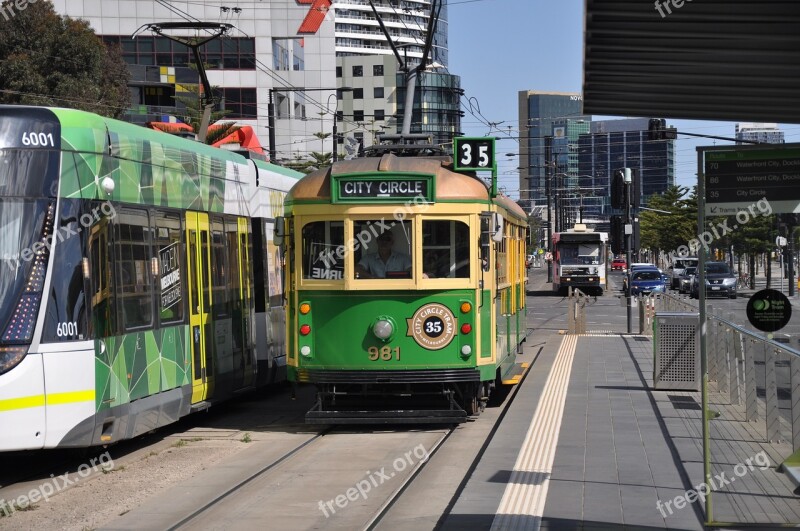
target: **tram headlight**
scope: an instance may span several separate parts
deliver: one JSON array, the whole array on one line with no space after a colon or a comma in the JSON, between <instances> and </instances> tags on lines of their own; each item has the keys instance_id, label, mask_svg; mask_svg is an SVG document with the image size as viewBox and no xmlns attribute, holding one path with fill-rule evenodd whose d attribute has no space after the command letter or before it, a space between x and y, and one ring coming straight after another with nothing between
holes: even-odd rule
<instances>
[{"instance_id":1,"label":"tram headlight","mask_svg":"<svg viewBox=\"0 0 800 531\"><path fill-rule=\"evenodd\" d=\"M311 347L307 345L305 345L300 348L300 354L306 357L310 357L311 355Z\"/></svg>"},{"instance_id":2,"label":"tram headlight","mask_svg":"<svg viewBox=\"0 0 800 531\"><path fill-rule=\"evenodd\" d=\"M372 327L373 334L379 339L383 341L387 341L391 338L394 333L395 327L393 323L389 318L385 317L379 317Z\"/></svg>"},{"instance_id":3,"label":"tram headlight","mask_svg":"<svg viewBox=\"0 0 800 531\"><path fill-rule=\"evenodd\" d=\"M472 349L470 345L463 345L461 349L461 355L464 359L469 358L472 353Z\"/></svg>"},{"instance_id":4,"label":"tram headlight","mask_svg":"<svg viewBox=\"0 0 800 531\"><path fill-rule=\"evenodd\" d=\"M12 369L22 361L26 354L27 348L25 347L10 346L6 347L0 347L0 375Z\"/></svg>"}]
</instances>

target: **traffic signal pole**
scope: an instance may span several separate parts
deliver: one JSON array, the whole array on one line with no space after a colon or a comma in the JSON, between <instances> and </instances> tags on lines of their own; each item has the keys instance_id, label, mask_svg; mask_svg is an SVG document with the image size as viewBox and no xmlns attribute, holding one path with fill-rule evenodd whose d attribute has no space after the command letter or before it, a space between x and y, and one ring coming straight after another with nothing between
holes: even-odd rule
<instances>
[{"instance_id":1,"label":"traffic signal pole","mask_svg":"<svg viewBox=\"0 0 800 531\"><path fill-rule=\"evenodd\" d=\"M631 207L632 199L631 195L632 184L631 171L628 167L624 169L625 189L625 240L627 269L626 273L627 277L626 309L627 317L627 330L628 334L632 334L632 315L631 274L632 252L632 244L633 222L631 214Z\"/></svg>"}]
</instances>

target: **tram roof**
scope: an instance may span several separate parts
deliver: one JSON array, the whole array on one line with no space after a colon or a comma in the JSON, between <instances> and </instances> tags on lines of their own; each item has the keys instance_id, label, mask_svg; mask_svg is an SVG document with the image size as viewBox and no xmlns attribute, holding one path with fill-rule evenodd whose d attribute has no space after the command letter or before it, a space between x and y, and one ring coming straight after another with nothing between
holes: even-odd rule
<instances>
[{"instance_id":1,"label":"tram roof","mask_svg":"<svg viewBox=\"0 0 800 531\"><path fill-rule=\"evenodd\" d=\"M452 158L448 156L420 157L399 157L392 154L387 154L380 157L369 157L337 162L333 166L320 169L307 175L294 185L286 198L286 202L331 202L331 176L338 176L364 174L417 174L434 175L435 181L436 201L489 201L489 189L485 183L473 175L452 171ZM493 200L497 205L510 211L516 216L526 219L525 213L513 200L505 196L498 196Z\"/></svg>"}]
</instances>

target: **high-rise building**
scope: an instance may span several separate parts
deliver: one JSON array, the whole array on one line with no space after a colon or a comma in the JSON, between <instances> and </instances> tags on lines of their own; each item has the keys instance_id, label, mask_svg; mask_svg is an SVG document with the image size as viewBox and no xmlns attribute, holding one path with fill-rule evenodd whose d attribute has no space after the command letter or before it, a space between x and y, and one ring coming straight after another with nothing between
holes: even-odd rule
<instances>
[{"instance_id":1,"label":"high-rise building","mask_svg":"<svg viewBox=\"0 0 800 531\"><path fill-rule=\"evenodd\" d=\"M370 5L362 0L335 0L335 22L337 81L340 87L353 87L353 91L344 92L339 113L339 131L345 131L338 139L339 144L347 144L351 137L366 147L374 143L376 133L399 133L403 125L405 106L407 76L400 69L395 54ZM445 72L448 62L447 28L447 4L439 1L441 8L428 59L429 69L422 71L416 80L410 132L428 134L436 144L452 142L453 136L460 135L460 96L464 94L460 86L460 77ZM374 4L383 24L388 30L408 69L416 68L422 59L432 4L431 0L413 0L402 2L395 0L373 0Z\"/></svg>"},{"instance_id":2,"label":"high-rise building","mask_svg":"<svg viewBox=\"0 0 800 531\"><path fill-rule=\"evenodd\" d=\"M613 171L623 168L630 168L639 175L641 204L646 206L648 198L654 194L662 193L675 184L675 163L674 140L649 140L648 132L649 118L610 120L592 122L590 133L579 136L578 170L580 174L579 184L580 188L594 191L597 199L586 204L584 212L595 217L608 217L611 213L610 200L611 192L610 188Z\"/></svg>"},{"instance_id":3,"label":"high-rise building","mask_svg":"<svg viewBox=\"0 0 800 531\"><path fill-rule=\"evenodd\" d=\"M763 143L784 143L784 132L779 129L776 123L737 123L735 127L735 136L737 140L745 140Z\"/></svg>"},{"instance_id":4,"label":"high-rise building","mask_svg":"<svg viewBox=\"0 0 800 531\"><path fill-rule=\"evenodd\" d=\"M560 154L563 161L569 164L570 159L569 146L574 144L569 137L580 130L580 121L588 122L591 118L582 115L582 96L578 93L569 93L538 91L519 91L520 152L520 200L532 206L545 204L548 172L561 173L570 168L556 166L551 148L559 146L560 141L566 151ZM559 140L553 141L555 133L560 133L559 127L564 127Z\"/></svg>"},{"instance_id":5,"label":"high-rise building","mask_svg":"<svg viewBox=\"0 0 800 531\"><path fill-rule=\"evenodd\" d=\"M374 14L371 6L363 0L334 0L336 51L337 57L379 55L395 56ZM393 37L395 46L400 46L402 54L412 66L418 65L423 54L432 2L428 0L372 0L385 26ZM433 40L433 46L429 59L435 64L447 67L449 61L447 40L448 30L447 3L439 1L441 8Z\"/></svg>"},{"instance_id":6,"label":"high-rise building","mask_svg":"<svg viewBox=\"0 0 800 531\"><path fill-rule=\"evenodd\" d=\"M93 29L105 42L119 44L132 73L131 83L132 107L126 119L138 123L176 116L180 119L185 112L183 105L175 100L175 96L197 97L199 82L197 72L189 67L192 53L187 47L142 29L146 25L159 22L220 22L234 25L225 37L208 42L200 49L211 85L217 88L220 106L230 112L225 118L254 128L263 145L267 145L269 119L268 106L271 95L275 108L275 149L278 161L307 156L312 151L332 151L333 139L321 146L317 137L325 137L332 132L336 90L334 20L327 8L332 4L329 0L322 1L324 9L319 9L318 3L302 4L294 0L239 0L231 6L190 2L172 3L149 0L53 0L57 13L87 20ZM206 31L183 30L170 33L188 37L208 35Z\"/></svg>"}]
</instances>

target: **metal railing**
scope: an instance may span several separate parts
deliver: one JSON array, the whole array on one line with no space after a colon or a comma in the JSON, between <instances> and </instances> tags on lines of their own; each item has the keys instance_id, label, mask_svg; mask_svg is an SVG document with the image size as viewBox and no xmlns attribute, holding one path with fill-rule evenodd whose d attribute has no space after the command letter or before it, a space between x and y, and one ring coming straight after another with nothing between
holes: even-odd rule
<instances>
[{"instance_id":1,"label":"metal railing","mask_svg":"<svg viewBox=\"0 0 800 531\"><path fill-rule=\"evenodd\" d=\"M706 337L708 368L708 381L716 383L716 390L728 404L743 407L745 421L753 423L760 423L766 442L786 442L791 444L794 460L800 459L800 350L788 343L781 342L745 328L736 322L732 311L723 316L711 306L707 305ZM657 311L697 311L697 306L686 299L668 294L658 294L639 300L640 313L647 325L643 331L652 333L652 321ZM800 489L800 477L792 478Z\"/></svg>"}]
</instances>

